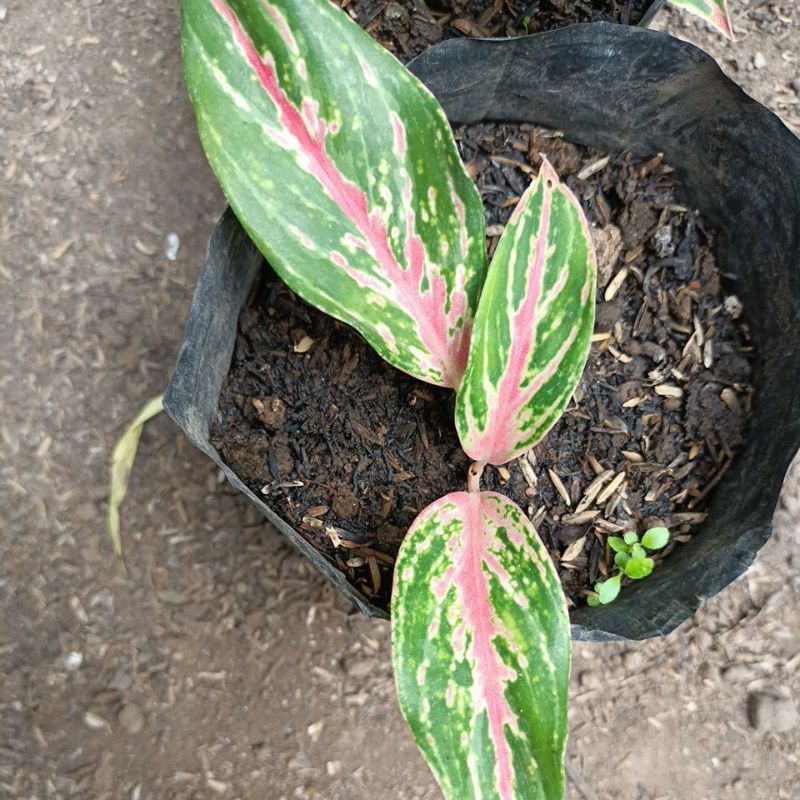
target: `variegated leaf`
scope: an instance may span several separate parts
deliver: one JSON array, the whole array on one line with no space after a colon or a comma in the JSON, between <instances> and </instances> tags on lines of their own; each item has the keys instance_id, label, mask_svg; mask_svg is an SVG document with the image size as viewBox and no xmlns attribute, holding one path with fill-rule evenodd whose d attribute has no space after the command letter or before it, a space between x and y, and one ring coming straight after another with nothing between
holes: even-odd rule
<instances>
[{"instance_id":1,"label":"variegated leaf","mask_svg":"<svg viewBox=\"0 0 800 800\"><path fill-rule=\"evenodd\" d=\"M392 654L400 706L417 742L448 800L561 800L563 793L563 759L567 728L567 706L570 648L570 631L565 599L556 571L530 522L515 504L498 493L459 492L447 496L426 508L414 522L402 545L396 566L392 603Z\"/></svg>"},{"instance_id":2,"label":"variegated leaf","mask_svg":"<svg viewBox=\"0 0 800 800\"><path fill-rule=\"evenodd\" d=\"M672 5L678 8L686 10L704 19L729 39L734 40L732 24L728 6L728 0L669 0Z\"/></svg>"},{"instance_id":3,"label":"variegated leaf","mask_svg":"<svg viewBox=\"0 0 800 800\"><path fill-rule=\"evenodd\" d=\"M466 372L456 400L456 424L463 448L475 461L502 464L516 457L539 441L562 414L579 380L588 355L594 320L596 269L596 258L587 221L573 193L561 182L552 166L544 159L538 178L526 191L499 242L490 266L476 318Z\"/></svg>"},{"instance_id":4,"label":"variegated leaf","mask_svg":"<svg viewBox=\"0 0 800 800\"><path fill-rule=\"evenodd\" d=\"M328 0L182 0L183 52L186 78L206 154L239 220L282 279L308 302L356 328L387 361L424 381L456 388L463 374L475 308L486 270L483 212L479 194L464 170L444 113L432 95L393 57Z\"/></svg>"}]
</instances>

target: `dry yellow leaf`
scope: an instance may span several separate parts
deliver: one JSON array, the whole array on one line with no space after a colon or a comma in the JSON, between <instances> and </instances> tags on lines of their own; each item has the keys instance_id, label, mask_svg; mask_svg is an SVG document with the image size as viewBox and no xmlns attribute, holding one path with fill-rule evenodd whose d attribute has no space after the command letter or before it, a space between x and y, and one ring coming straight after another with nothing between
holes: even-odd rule
<instances>
[{"instance_id":1,"label":"dry yellow leaf","mask_svg":"<svg viewBox=\"0 0 800 800\"><path fill-rule=\"evenodd\" d=\"M136 455L143 425L149 420L163 411L163 394L148 401L117 442L112 453L110 471L109 496L109 505L107 523L107 531L112 543L113 551L117 558L122 559L122 552L119 509L126 496L131 472Z\"/></svg>"}]
</instances>

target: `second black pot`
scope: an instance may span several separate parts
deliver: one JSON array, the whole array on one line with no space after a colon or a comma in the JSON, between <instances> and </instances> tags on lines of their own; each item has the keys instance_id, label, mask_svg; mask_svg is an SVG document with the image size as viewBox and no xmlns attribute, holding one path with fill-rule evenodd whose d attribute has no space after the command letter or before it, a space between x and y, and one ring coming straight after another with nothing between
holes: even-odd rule
<instances>
[{"instance_id":1,"label":"second black pot","mask_svg":"<svg viewBox=\"0 0 800 800\"><path fill-rule=\"evenodd\" d=\"M660 151L677 171L691 201L718 231L717 256L728 290L742 298L756 348L753 412L748 440L712 499L708 518L691 542L673 552L650 578L628 588L612 606L579 609L573 613L573 637L583 640L638 639L667 634L745 571L771 533L771 519L787 467L800 444L800 143L776 116L743 93L704 52L664 34L609 24L586 24L514 40L449 40L427 51L409 66L439 99L452 123L529 122L563 130L569 140L615 151L627 149L643 157ZM209 425L217 411L221 385L230 365L240 311L246 303L263 262L229 210L216 227L199 280L178 362L165 398L167 412L189 437L302 553L367 616L386 617L296 531L255 496L223 462L209 441Z\"/></svg>"}]
</instances>

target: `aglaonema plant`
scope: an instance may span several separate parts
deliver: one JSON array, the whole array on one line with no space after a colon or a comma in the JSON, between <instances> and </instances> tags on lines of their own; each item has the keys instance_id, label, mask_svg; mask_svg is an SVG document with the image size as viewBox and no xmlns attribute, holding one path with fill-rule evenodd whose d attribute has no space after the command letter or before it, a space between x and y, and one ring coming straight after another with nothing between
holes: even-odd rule
<instances>
[{"instance_id":1,"label":"aglaonema plant","mask_svg":"<svg viewBox=\"0 0 800 800\"><path fill-rule=\"evenodd\" d=\"M447 495L421 512L408 532L397 559L392 600L393 661L400 707L447 800L555 800L563 796L570 647L569 619L557 572L530 521L512 501L497 493L480 491L480 475L487 464L502 465L536 445L566 408L587 359L593 325L596 263L587 222L576 200L546 160L516 209L487 268L482 200L460 161L448 122L435 99L399 62L326 0L183 0L183 52L187 82L208 158L239 220L283 280L306 301L352 326L391 364L425 381L456 390L455 424L465 452L474 460L465 491Z\"/></svg>"}]
</instances>

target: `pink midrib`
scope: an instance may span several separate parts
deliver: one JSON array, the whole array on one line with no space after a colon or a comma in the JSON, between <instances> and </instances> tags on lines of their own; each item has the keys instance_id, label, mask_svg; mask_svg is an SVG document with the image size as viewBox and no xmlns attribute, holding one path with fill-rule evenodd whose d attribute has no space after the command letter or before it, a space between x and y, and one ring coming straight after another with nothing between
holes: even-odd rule
<instances>
[{"instance_id":1,"label":"pink midrib","mask_svg":"<svg viewBox=\"0 0 800 800\"><path fill-rule=\"evenodd\" d=\"M401 307L417 321L421 342L438 361L445 385L457 386L463 373L468 342L460 341L459 353L450 353L446 330L438 329L437 322L444 328L444 280L438 275L434 276L427 297L420 292L425 256L422 243L414 232L412 214L408 213L406 244L406 256L409 261L408 269L401 269L389 244L388 233L377 209L370 216L366 195L342 175L326 152L324 147L325 133L324 126L318 127L322 137L319 141L310 132L302 115L280 88L274 68L264 62L238 18L224 0L212 0L215 9L228 24L265 91L277 107L281 121L286 130L316 167L311 171L329 193L334 201L353 222L368 244L371 253L391 283L397 287L396 296Z\"/></svg>"},{"instance_id":2,"label":"pink midrib","mask_svg":"<svg viewBox=\"0 0 800 800\"><path fill-rule=\"evenodd\" d=\"M493 610L490 602L488 581L483 565L497 561L487 549L482 522L482 498L478 493L465 493L462 501L464 512L464 539L458 567L453 577L463 609L464 620L472 634L472 647L475 669L476 710L482 706L486 708L489 732L495 751L498 795L503 800L514 800L512 755L505 734L505 724L513 721L513 715L504 693L504 682L511 670L502 663L492 641L498 632L492 622Z\"/></svg>"},{"instance_id":3,"label":"pink midrib","mask_svg":"<svg viewBox=\"0 0 800 800\"><path fill-rule=\"evenodd\" d=\"M721 30L733 41L733 31L730 24L730 18L727 7L725 3L722 9L715 6L712 7L712 19L720 30Z\"/></svg>"}]
</instances>

